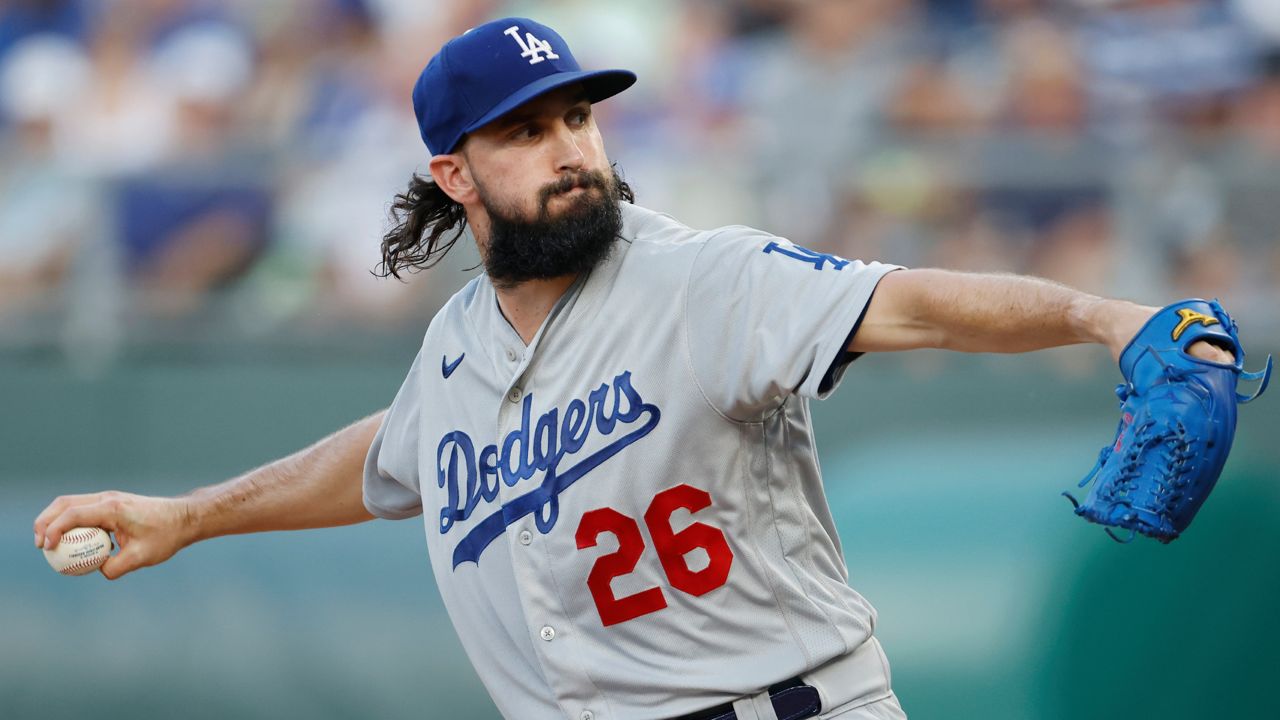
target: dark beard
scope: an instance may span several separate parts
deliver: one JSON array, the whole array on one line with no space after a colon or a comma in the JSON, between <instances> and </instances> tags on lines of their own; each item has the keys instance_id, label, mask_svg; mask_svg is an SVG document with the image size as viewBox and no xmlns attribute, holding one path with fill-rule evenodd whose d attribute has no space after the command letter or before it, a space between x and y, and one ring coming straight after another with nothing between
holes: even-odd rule
<instances>
[{"instance_id":1,"label":"dark beard","mask_svg":"<svg viewBox=\"0 0 1280 720\"><path fill-rule=\"evenodd\" d=\"M478 182L477 187L489 216L490 226L484 265L493 284L498 287L510 287L524 281L576 275L590 271L609 256L622 229L620 179L615 171L609 176L599 171L585 171L565 176L539 191L539 216L533 220L526 220L492 201ZM549 217L548 205L553 197L576 186L585 188L556 218Z\"/></svg>"}]
</instances>

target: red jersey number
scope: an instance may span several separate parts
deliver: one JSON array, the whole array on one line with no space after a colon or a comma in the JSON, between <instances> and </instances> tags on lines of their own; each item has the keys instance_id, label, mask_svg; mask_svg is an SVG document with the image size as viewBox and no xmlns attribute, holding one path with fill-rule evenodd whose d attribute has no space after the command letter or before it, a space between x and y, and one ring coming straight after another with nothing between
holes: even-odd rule
<instances>
[{"instance_id":1,"label":"red jersey number","mask_svg":"<svg viewBox=\"0 0 1280 720\"><path fill-rule=\"evenodd\" d=\"M671 517L677 509L687 509L692 515L712 504L710 493L682 483L657 494L644 514L644 520L654 543L656 553L671 586L690 595L701 596L725 584L733 559L733 553L722 530L701 522L694 522L679 532L672 531ZM656 586L621 598L616 597L611 586L612 579L633 572L646 546L636 520L608 507L590 511L584 514L575 536L578 549L596 547L600 533L612 533L618 540L618 551L598 557L586 582L606 627L666 608L667 602L662 590ZM709 560L707 566L696 571L689 567L686 556L696 549L705 550Z\"/></svg>"},{"instance_id":2,"label":"red jersey number","mask_svg":"<svg viewBox=\"0 0 1280 720\"><path fill-rule=\"evenodd\" d=\"M720 529L696 521L680 532L673 532L669 521L676 509L683 508L693 514L711 505L711 497L706 491L683 484L657 494L643 517L649 530L659 559L670 583L675 588L695 596L701 596L723 585L727 579L733 556L724 534ZM691 570L686 559L687 554L698 548L705 549L710 561L706 567L697 571Z\"/></svg>"},{"instance_id":3,"label":"red jersey number","mask_svg":"<svg viewBox=\"0 0 1280 720\"><path fill-rule=\"evenodd\" d=\"M615 596L611 586L613 578L630 573L634 570L643 552L645 544L636 521L610 508L601 508L584 514L576 534L577 548L582 549L596 546L600 534L607 532L614 534L619 544L618 551L598 557L588 577L587 583L604 625L609 626L665 608L667 604L662 591L655 587L621 598Z\"/></svg>"}]
</instances>

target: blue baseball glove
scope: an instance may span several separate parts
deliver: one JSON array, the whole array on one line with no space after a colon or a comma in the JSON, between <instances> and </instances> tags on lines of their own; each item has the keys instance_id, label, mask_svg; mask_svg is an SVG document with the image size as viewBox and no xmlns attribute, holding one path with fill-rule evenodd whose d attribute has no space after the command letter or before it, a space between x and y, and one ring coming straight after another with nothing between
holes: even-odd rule
<instances>
[{"instance_id":1,"label":"blue baseball glove","mask_svg":"<svg viewBox=\"0 0 1280 720\"><path fill-rule=\"evenodd\" d=\"M1253 373L1243 372L1244 354L1235 323L1217 301L1189 299L1164 307L1147 322L1122 352L1119 365L1126 382L1115 388L1123 411L1114 442L1101 450L1096 465L1078 486L1094 483L1083 503L1066 493L1079 516L1106 526L1107 533L1118 542L1130 542L1138 532L1168 544L1184 531L1217 482L1231 446L1236 425L1237 404L1250 402L1265 391L1273 367L1270 355L1263 370ZM1234 352L1235 364L1219 364L1188 355L1187 348L1202 339ZM1237 393L1238 380L1262 380L1252 396ZM1122 539L1111 528L1129 529L1128 537Z\"/></svg>"}]
</instances>

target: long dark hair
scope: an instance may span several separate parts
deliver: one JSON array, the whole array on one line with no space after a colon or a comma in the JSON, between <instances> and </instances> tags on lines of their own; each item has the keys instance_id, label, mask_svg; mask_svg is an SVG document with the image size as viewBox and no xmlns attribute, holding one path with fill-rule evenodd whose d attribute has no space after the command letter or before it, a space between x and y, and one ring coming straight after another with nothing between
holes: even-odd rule
<instances>
[{"instance_id":1,"label":"long dark hair","mask_svg":"<svg viewBox=\"0 0 1280 720\"><path fill-rule=\"evenodd\" d=\"M467 225L465 211L462 205L451 198L428 176L415 173L410 180L407 189L395 196L388 214L394 226L382 238L382 261L375 272L377 276L401 278L401 272L412 273L429 268L439 263L463 234ZM630 186L619 175L615 165L614 178L618 185L619 195L625 202L634 203L635 196Z\"/></svg>"}]
</instances>

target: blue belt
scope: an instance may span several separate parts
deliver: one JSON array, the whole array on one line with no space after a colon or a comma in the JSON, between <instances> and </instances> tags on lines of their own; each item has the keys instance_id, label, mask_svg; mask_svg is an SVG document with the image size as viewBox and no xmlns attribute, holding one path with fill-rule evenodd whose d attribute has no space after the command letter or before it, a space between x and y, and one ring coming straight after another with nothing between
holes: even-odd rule
<instances>
[{"instance_id":1,"label":"blue belt","mask_svg":"<svg viewBox=\"0 0 1280 720\"><path fill-rule=\"evenodd\" d=\"M769 687L770 701L779 720L799 720L815 717L821 712L821 703L817 689L804 683L800 678L796 677ZM673 720L738 720L731 702L715 707L682 716Z\"/></svg>"}]
</instances>

